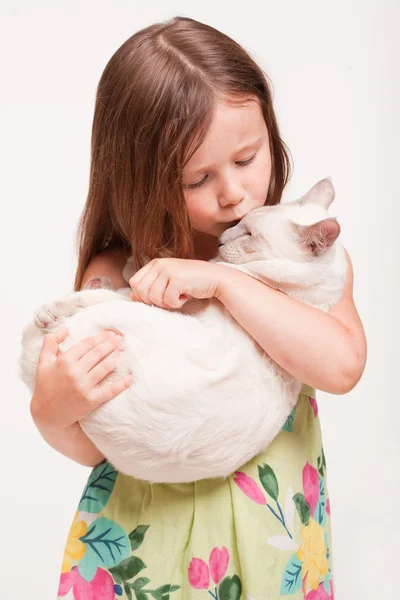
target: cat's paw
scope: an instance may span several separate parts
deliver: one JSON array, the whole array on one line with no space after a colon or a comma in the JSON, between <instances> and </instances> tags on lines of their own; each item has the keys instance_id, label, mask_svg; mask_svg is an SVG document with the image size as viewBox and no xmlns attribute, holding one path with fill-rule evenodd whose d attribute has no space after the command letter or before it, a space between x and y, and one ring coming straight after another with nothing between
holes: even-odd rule
<instances>
[{"instance_id":1,"label":"cat's paw","mask_svg":"<svg viewBox=\"0 0 400 600\"><path fill-rule=\"evenodd\" d=\"M108 292L104 295L97 291L94 296L75 292L64 299L49 303L43 304L37 311L34 316L34 321L37 327L41 329L53 329L59 322L61 318L67 318L73 315L79 310L95 304L109 300ZM89 280L81 290L83 292L87 290L102 290L100 289L115 291L115 288L108 277L96 276Z\"/></svg>"},{"instance_id":2,"label":"cat's paw","mask_svg":"<svg viewBox=\"0 0 400 600\"><path fill-rule=\"evenodd\" d=\"M81 309L86 307L87 304L82 297L76 295L64 300L55 301L51 303L43 304L37 311L34 316L34 321L37 327L41 329L48 329L58 325L60 318L67 318L71 316Z\"/></svg>"},{"instance_id":3,"label":"cat's paw","mask_svg":"<svg viewBox=\"0 0 400 600\"><path fill-rule=\"evenodd\" d=\"M85 286L83 286L82 290L95 289L106 289L115 290L115 288L111 281L108 277L100 276L96 276L86 282Z\"/></svg>"}]
</instances>

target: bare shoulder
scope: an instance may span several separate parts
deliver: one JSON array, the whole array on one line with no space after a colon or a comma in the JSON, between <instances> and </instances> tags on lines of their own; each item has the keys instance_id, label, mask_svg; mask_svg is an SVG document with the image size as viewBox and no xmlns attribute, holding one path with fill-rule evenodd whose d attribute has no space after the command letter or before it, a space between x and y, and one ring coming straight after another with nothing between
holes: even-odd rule
<instances>
[{"instance_id":1,"label":"bare shoulder","mask_svg":"<svg viewBox=\"0 0 400 600\"><path fill-rule=\"evenodd\" d=\"M345 248L345 254L348 266L345 284L342 296L339 302L328 312L343 324L351 334L354 344L354 349L357 359L358 367L361 375L365 366L367 350L367 343L364 328L356 307L353 296L354 278L353 266L349 254Z\"/></svg>"},{"instance_id":2,"label":"bare shoulder","mask_svg":"<svg viewBox=\"0 0 400 600\"><path fill-rule=\"evenodd\" d=\"M112 282L115 288L127 287L128 284L122 276L122 272L129 255L128 251L121 248L117 249L106 249L97 254L89 263L83 275L81 286L81 288L91 279L97 277L108 277Z\"/></svg>"}]
</instances>

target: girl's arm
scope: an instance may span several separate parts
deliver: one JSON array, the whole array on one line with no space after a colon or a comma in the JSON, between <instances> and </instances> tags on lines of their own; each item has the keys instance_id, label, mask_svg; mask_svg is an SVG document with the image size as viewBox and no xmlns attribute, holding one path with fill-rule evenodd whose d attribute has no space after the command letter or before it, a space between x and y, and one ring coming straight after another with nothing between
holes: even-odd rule
<instances>
[{"instance_id":1,"label":"girl's arm","mask_svg":"<svg viewBox=\"0 0 400 600\"><path fill-rule=\"evenodd\" d=\"M31 413L36 426L42 436L50 446L62 454L82 465L89 466L93 468L102 462L105 458L90 439L83 431L78 423L76 423L68 429L53 431L39 421L36 417L34 410L35 404L33 395L31 406ZM128 256L121 250L109 250L107 249L95 256L89 264L84 273L82 281L81 289L87 281L96 276L104 276L109 277L116 289L123 287L127 287L127 283L122 276L122 271Z\"/></svg>"},{"instance_id":2,"label":"girl's arm","mask_svg":"<svg viewBox=\"0 0 400 600\"><path fill-rule=\"evenodd\" d=\"M234 270L221 280L217 296L237 321L275 362L301 381L317 389L333 394L344 394L350 391L360 379L365 367L367 350L365 333L353 299L353 272L350 257L346 251L348 269L344 291L340 300L328 313L306 304L262 283L240 271Z\"/></svg>"},{"instance_id":3,"label":"girl's arm","mask_svg":"<svg viewBox=\"0 0 400 600\"><path fill-rule=\"evenodd\" d=\"M105 457L85 434L77 422L67 430L61 430L53 431L33 419L40 434L47 443L54 449L65 456L82 465L94 468L104 461Z\"/></svg>"},{"instance_id":4,"label":"girl's arm","mask_svg":"<svg viewBox=\"0 0 400 600\"><path fill-rule=\"evenodd\" d=\"M37 426L42 436L47 442L51 446L59 452L77 462L86 466L95 467L102 462L105 458L90 439L83 431L77 422L74 426L62 433L58 431L53 433L44 427ZM89 279L96 276L104 276L109 278L116 289L129 286L122 276L122 271L128 257L123 250L107 249L95 256L89 264L84 272L81 286L81 289Z\"/></svg>"},{"instance_id":5,"label":"girl's arm","mask_svg":"<svg viewBox=\"0 0 400 600\"><path fill-rule=\"evenodd\" d=\"M243 273L228 267L223 268L226 275L221 278L216 295L238 322L275 362L301 381L317 389L333 394L344 394L351 390L360 379L365 367L367 350L364 330L353 300L353 270L349 255L346 251L348 266L346 283L341 299L328 313L315 308L274 289ZM121 251L105 250L95 257L86 269L82 285L89 279L97 275L108 276L117 288L128 286L121 274L126 258Z\"/></svg>"}]
</instances>

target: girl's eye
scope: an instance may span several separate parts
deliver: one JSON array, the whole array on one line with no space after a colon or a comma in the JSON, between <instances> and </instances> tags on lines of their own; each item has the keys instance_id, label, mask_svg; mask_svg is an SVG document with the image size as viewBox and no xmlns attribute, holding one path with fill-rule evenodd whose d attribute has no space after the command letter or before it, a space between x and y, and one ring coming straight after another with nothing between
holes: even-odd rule
<instances>
[{"instance_id":1,"label":"girl's eye","mask_svg":"<svg viewBox=\"0 0 400 600\"><path fill-rule=\"evenodd\" d=\"M236 164L239 166L243 167L248 165L253 162L256 156L256 154L250 158L244 161L238 161ZM184 187L191 189L200 187L205 183L206 179L206 177L200 181L200 182L192 184L188 184Z\"/></svg>"}]
</instances>

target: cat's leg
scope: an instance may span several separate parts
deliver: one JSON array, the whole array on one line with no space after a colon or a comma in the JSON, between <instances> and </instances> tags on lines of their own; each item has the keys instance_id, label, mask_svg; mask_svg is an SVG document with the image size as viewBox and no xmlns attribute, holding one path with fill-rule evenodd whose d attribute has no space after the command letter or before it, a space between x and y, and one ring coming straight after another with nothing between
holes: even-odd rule
<instances>
[{"instance_id":1,"label":"cat's leg","mask_svg":"<svg viewBox=\"0 0 400 600\"><path fill-rule=\"evenodd\" d=\"M65 299L52 302L41 305L34 315L34 321L37 327L44 329L52 328L57 325L60 318L64 317L66 318L71 316L81 309L86 307L87 305L82 302L78 297L74 298L73 296Z\"/></svg>"},{"instance_id":2,"label":"cat's leg","mask_svg":"<svg viewBox=\"0 0 400 600\"><path fill-rule=\"evenodd\" d=\"M34 315L34 321L37 327L41 329L46 329L53 328L57 325L60 318L68 318L78 311L91 305L110 300L114 296L106 292L103 296L100 291L105 290L116 291L110 279L106 277L102 277L98 276L91 279L87 282L80 292L75 292L63 299L41 305ZM88 294L84 292L87 290L99 290L100 293Z\"/></svg>"}]
</instances>

